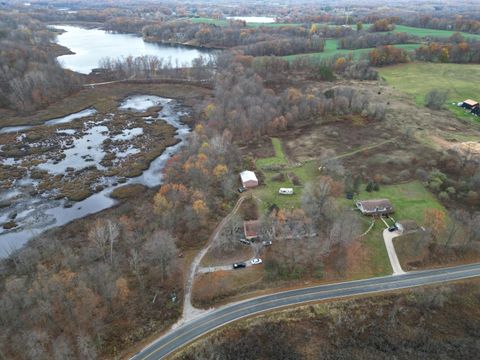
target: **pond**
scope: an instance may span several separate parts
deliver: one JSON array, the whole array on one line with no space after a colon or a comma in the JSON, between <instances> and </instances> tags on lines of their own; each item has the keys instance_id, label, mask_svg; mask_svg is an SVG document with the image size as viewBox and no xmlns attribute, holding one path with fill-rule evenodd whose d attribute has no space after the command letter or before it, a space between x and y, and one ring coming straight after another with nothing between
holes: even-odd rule
<instances>
[{"instance_id":1,"label":"pond","mask_svg":"<svg viewBox=\"0 0 480 360\"><path fill-rule=\"evenodd\" d=\"M154 56L161 58L170 59L173 67L182 66L186 67L191 66L192 60L203 54L208 54L208 51L201 51L197 49L181 46L165 45L146 42L140 37L132 34L124 34L112 33L99 29L87 29L75 26L65 25L53 25L52 28L64 30L65 32L57 36L57 43L70 49L75 54L64 55L57 58L63 67L84 74L88 74L94 69L99 67L99 61L107 57L116 58L127 57L131 55L136 57L146 55Z\"/></svg>"}]
</instances>

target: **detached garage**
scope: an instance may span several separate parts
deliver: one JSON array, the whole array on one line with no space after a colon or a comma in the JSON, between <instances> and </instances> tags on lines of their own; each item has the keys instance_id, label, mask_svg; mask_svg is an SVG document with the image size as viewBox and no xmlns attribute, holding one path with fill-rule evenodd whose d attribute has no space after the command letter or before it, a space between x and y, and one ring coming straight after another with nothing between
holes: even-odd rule
<instances>
[{"instance_id":1,"label":"detached garage","mask_svg":"<svg viewBox=\"0 0 480 360\"><path fill-rule=\"evenodd\" d=\"M243 187L248 188L252 188L258 186L258 180L254 172L252 171L248 171L248 170L240 173L241 180Z\"/></svg>"}]
</instances>

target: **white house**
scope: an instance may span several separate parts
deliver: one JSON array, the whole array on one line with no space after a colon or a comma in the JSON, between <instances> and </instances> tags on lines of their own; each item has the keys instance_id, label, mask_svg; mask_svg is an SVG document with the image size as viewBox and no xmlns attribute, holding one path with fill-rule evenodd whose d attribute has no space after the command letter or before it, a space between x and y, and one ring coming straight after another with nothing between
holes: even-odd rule
<instances>
[{"instance_id":1,"label":"white house","mask_svg":"<svg viewBox=\"0 0 480 360\"><path fill-rule=\"evenodd\" d=\"M241 172L240 175L243 187L248 188L250 188L258 186L258 180L254 172L246 170L246 171Z\"/></svg>"}]
</instances>

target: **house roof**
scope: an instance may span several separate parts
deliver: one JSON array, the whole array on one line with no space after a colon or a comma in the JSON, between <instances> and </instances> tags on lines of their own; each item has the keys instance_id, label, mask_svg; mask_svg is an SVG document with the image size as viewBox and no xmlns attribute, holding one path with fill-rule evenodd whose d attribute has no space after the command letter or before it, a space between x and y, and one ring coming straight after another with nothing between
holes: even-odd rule
<instances>
[{"instance_id":1,"label":"house roof","mask_svg":"<svg viewBox=\"0 0 480 360\"><path fill-rule=\"evenodd\" d=\"M248 221L244 221L244 230L245 236L246 238L250 238L257 237L258 235L258 231L260 227L260 221L258 220L252 220Z\"/></svg>"},{"instance_id":2,"label":"house roof","mask_svg":"<svg viewBox=\"0 0 480 360\"><path fill-rule=\"evenodd\" d=\"M379 209L386 209L393 208L392 204L391 204L390 200L386 199L374 199L372 200L366 200L358 201L357 203L362 206L363 210L368 212L375 211Z\"/></svg>"},{"instance_id":3,"label":"house roof","mask_svg":"<svg viewBox=\"0 0 480 360\"><path fill-rule=\"evenodd\" d=\"M468 99L464 101L464 104L466 104L470 106L475 106L479 104L477 101L470 99Z\"/></svg>"},{"instance_id":4,"label":"house roof","mask_svg":"<svg viewBox=\"0 0 480 360\"><path fill-rule=\"evenodd\" d=\"M242 182L253 181L251 180L259 182L254 172L246 170L246 171L241 172L240 175Z\"/></svg>"}]
</instances>

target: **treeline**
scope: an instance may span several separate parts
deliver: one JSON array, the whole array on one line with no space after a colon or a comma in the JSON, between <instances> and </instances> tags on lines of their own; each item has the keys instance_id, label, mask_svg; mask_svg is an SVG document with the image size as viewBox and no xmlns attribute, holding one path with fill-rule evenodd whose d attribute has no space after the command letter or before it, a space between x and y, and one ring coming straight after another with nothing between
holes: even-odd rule
<instances>
[{"instance_id":1,"label":"treeline","mask_svg":"<svg viewBox=\"0 0 480 360\"><path fill-rule=\"evenodd\" d=\"M315 35L310 38L301 38L297 37L293 38L268 41L259 42L242 48L241 49L245 55L258 56L282 56L294 54L314 52L321 52L324 50L325 40L316 35Z\"/></svg>"},{"instance_id":2,"label":"treeline","mask_svg":"<svg viewBox=\"0 0 480 360\"><path fill-rule=\"evenodd\" d=\"M405 17L401 19L401 24L414 27L434 29L447 30L451 30L476 34L480 34L480 20L476 19L468 19L461 16L456 16L455 19L447 18L442 18L434 17L426 15L421 16Z\"/></svg>"},{"instance_id":3,"label":"treeline","mask_svg":"<svg viewBox=\"0 0 480 360\"><path fill-rule=\"evenodd\" d=\"M389 33L385 34L371 33L361 33L363 34L346 37L339 39L338 43L338 47L342 49L352 49L370 48L384 45L403 44L419 41L418 37L410 35L406 33Z\"/></svg>"},{"instance_id":4,"label":"treeline","mask_svg":"<svg viewBox=\"0 0 480 360\"><path fill-rule=\"evenodd\" d=\"M245 22L239 21L229 21L229 26L219 26L212 24L193 23L187 20L178 20L176 21L164 22L146 26L143 29L143 36L148 39L165 42L196 42L200 45L222 47L231 47L248 45L264 41L268 41L301 37L305 38L310 37L311 33L306 27L297 26L249 28L245 27Z\"/></svg>"},{"instance_id":5,"label":"treeline","mask_svg":"<svg viewBox=\"0 0 480 360\"><path fill-rule=\"evenodd\" d=\"M73 73L63 70L56 60L51 47L56 34L46 29L44 25L28 16L0 11L0 106L21 111L29 111L37 109L66 96L78 89L80 83L78 78Z\"/></svg>"},{"instance_id":6,"label":"treeline","mask_svg":"<svg viewBox=\"0 0 480 360\"><path fill-rule=\"evenodd\" d=\"M215 62L215 56L200 56L192 61L192 63L180 64L176 63L174 64L170 58L160 58L153 56L146 55L138 57L129 56L125 58L105 58L100 61L99 66L107 72L104 75L111 79L147 79L170 78L174 79L211 80L214 74Z\"/></svg>"},{"instance_id":7,"label":"treeline","mask_svg":"<svg viewBox=\"0 0 480 360\"><path fill-rule=\"evenodd\" d=\"M415 54L416 59L424 61L437 62L470 63L480 63L480 42L469 42L463 41L459 43L441 43L433 42L427 45L423 45L416 49Z\"/></svg>"}]
</instances>

